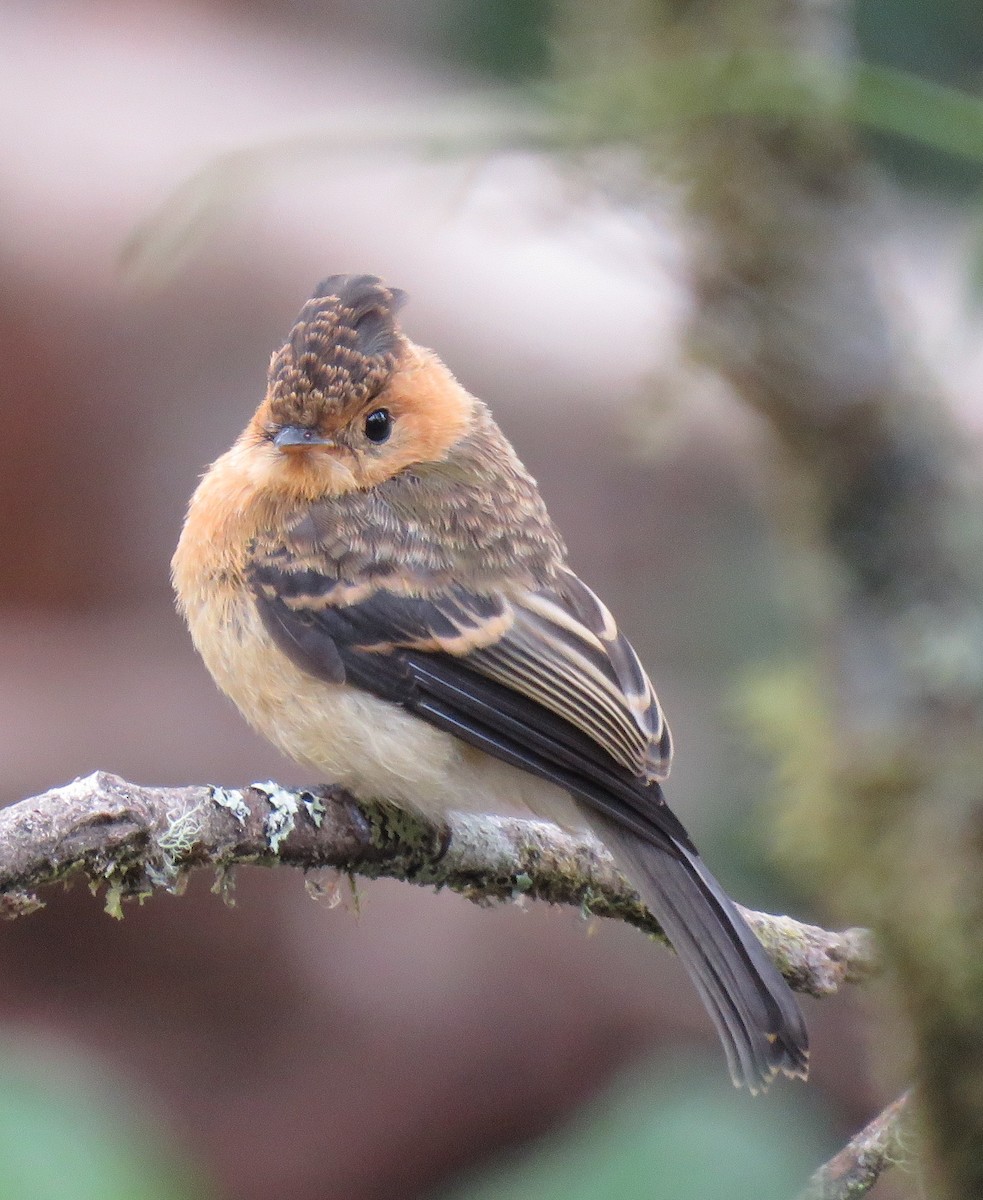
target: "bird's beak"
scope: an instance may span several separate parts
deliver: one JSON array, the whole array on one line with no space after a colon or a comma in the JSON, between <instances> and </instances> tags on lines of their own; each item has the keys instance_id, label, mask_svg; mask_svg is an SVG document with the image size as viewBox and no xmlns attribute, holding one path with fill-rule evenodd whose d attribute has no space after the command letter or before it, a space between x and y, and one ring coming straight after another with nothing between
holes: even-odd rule
<instances>
[{"instance_id":1,"label":"bird's beak","mask_svg":"<svg viewBox=\"0 0 983 1200\"><path fill-rule=\"evenodd\" d=\"M336 444L333 439L323 437L314 429L308 427L295 425L289 425L281 428L272 441L279 450L288 451L310 447L331 447Z\"/></svg>"}]
</instances>

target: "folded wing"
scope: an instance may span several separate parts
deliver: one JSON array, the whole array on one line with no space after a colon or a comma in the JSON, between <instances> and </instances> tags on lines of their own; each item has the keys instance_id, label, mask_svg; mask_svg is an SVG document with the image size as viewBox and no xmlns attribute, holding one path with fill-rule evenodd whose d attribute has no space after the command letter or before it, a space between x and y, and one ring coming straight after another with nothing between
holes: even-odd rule
<instances>
[{"instance_id":1,"label":"folded wing","mask_svg":"<svg viewBox=\"0 0 983 1200\"><path fill-rule=\"evenodd\" d=\"M347 683L399 704L431 724L496 757L562 787L583 803L595 830L616 857L677 949L719 1032L734 1079L755 1089L778 1072L805 1074L808 1038L795 999L728 897L703 864L683 827L665 803L659 781L668 771L671 749L669 732L653 690L635 654L597 598L572 573L562 573L549 587L515 596L481 594L451 585L425 596L404 594L377 583L367 586L332 579L304 564L292 565L281 552L252 566L252 583L264 624L281 649L302 669L331 683Z\"/></svg>"}]
</instances>

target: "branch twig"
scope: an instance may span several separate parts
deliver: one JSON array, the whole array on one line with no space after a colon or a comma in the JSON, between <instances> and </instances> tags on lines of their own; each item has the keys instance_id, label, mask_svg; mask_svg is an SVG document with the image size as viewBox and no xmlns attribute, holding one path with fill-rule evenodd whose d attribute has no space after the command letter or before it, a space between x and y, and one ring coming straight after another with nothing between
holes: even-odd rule
<instances>
[{"instance_id":1,"label":"branch twig","mask_svg":"<svg viewBox=\"0 0 983 1200\"><path fill-rule=\"evenodd\" d=\"M87 875L93 886L107 883L107 910L118 916L123 898L146 896L159 889L175 891L191 868L210 867L223 875L236 864L287 865L307 869L334 868L368 877L386 876L422 885L448 887L479 903L527 897L580 907L585 913L619 919L661 938L663 933L598 841L572 836L545 822L454 813L442 824L407 814L383 802L358 802L344 790L330 786L309 791L285 789L271 783L236 790L197 786L170 788L137 786L108 773L100 772L0 810L0 914L18 917L42 905L35 890L77 872ZM873 974L877 964L870 934L860 928L834 933L784 918L745 910L746 917L793 988L820 997Z\"/></svg>"},{"instance_id":2,"label":"branch twig","mask_svg":"<svg viewBox=\"0 0 983 1200\"><path fill-rule=\"evenodd\" d=\"M911 1108L911 1091L905 1093L881 1112L830 1160L816 1171L799 1200L854 1200L867 1194L877 1181L884 1170L905 1157L904 1140L906 1120Z\"/></svg>"}]
</instances>

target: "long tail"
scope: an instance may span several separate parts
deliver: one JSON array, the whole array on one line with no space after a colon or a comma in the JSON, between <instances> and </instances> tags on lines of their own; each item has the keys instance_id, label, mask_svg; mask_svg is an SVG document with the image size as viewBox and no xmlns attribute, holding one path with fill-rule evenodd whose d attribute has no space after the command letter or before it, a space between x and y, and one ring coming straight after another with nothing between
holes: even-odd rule
<instances>
[{"instance_id":1,"label":"long tail","mask_svg":"<svg viewBox=\"0 0 983 1200\"><path fill-rule=\"evenodd\" d=\"M778 1072L805 1078L808 1065L808 1035L796 998L742 917L696 853L681 845L673 852L648 842L596 811L590 813L591 824L662 927L679 956L716 1027L727 1056L730 1072L736 1086L744 1084L753 1092L766 1087Z\"/></svg>"}]
</instances>

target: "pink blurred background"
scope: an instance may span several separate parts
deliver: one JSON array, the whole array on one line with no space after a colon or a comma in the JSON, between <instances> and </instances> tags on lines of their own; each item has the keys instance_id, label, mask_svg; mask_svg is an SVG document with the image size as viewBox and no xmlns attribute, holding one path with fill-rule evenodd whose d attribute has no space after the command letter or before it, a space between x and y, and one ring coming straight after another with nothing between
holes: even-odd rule
<instances>
[{"instance_id":1,"label":"pink blurred background","mask_svg":"<svg viewBox=\"0 0 983 1200\"><path fill-rule=\"evenodd\" d=\"M408 291L407 332L438 350L465 385L488 401L533 473L570 545L573 564L613 607L654 675L677 737L672 799L713 865L741 899L823 919L769 865L758 797L768 772L749 750L732 710L742 673L789 645L780 560L762 515L768 445L727 396L686 367L680 344L688 310L685 244L669 188L631 206L606 197L574 171L527 152L431 154L378 131L447 124L487 82L427 51L441 4L183 3L7 2L0 10L0 503L4 548L0 592L0 788L7 803L102 767L143 783L303 781L216 693L173 610L166 572L185 504L203 467L232 441L262 394L265 365L317 278L338 271L372 271ZM29 1054L79 1054L191 1169L204 1195L338 1200L420 1196L563 1124L630 1065L688 1048L713 1064L712 1086L730 1090L711 1028L671 955L630 930L538 906L479 909L458 898L389 883L360 884L358 907L313 902L298 874L240 870L234 907L224 906L200 877L181 899L158 898L115 924L81 885L52 895L44 912L0 929L0 1027ZM885 283L976 434L981 363L961 314L958 272L963 233L955 218L911 202L883 251ZM818 1144L849 1132L888 1098L895 1080L878 1077L859 999L805 1003L815 1046L809 1095ZM160 210L186 180L228 151L326 132L330 148L260 157L209 184L214 222L176 249L167 238L203 202L201 189ZM800 1103L794 1085L779 1085L778 1107Z\"/></svg>"}]
</instances>

